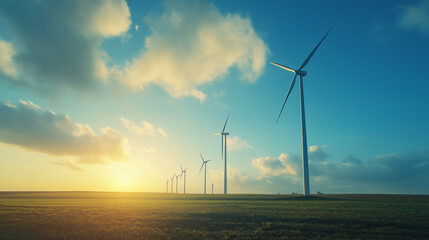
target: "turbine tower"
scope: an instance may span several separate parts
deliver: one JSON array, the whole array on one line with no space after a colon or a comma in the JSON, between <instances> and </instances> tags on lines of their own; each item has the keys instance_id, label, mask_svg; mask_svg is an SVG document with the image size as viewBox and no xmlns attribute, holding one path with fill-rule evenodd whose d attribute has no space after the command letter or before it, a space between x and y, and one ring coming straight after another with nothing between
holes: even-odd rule
<instances>
[{"instance_id":1,"label":"turbine tower","mask_svg":"<svg viewBox=\"0 0 429 240\"><path fill-rule=\"evenodd\" d=\"M202 164L200 169L200 173L199 171L200 174L203 167L203 165L205 170L204 177L204 194L206 194L206 164L210 161L212 160L207 160L205 161L202 155L201 156L201 152L200 155L202 160Z\"/></svg>"},{"instance_id":2,"label":"turbine tower","mask_svg":"<svg viewBox=\"0 0 429 240\"><path fill-rule=\"evenodd\" d=\"M279 119L284 107L287 100L294 86L297 75L298 77L299 75L300 95L301 114L302 136L302 148L303 170L303 191L305 196L310 195L309 176L308 163L308 153L306 132L305 111L304 104L303 81L303 77L307 75L307 72L302 69L308 64L308 63L318 48L329 33L333 29L331 28L313 50L307 57L297 71L289 67L279 64L273 62L269 62L269 63L294 73L294 77L292 81L283 104L277 119L276 122L277 123Z\"/></svg>"},{"instance_id":3,"label":"turbine tower","mask_svg":"<svg viewBox=\"0 0 429 240\"><path fill-rule=\"evenodd\" d=\"M179 183L178 179L179 175L176 175L176 195L178 192L178 183Z\"/></svg>"},{"instance_id":4,"label":"turbine tower","mask_svg":"<svg viewBox=\"0 0 429 240\"><path fill-rule=\"evenodd\" d=\"M223 161L223 156L225 156L224 176L224 194L227 194L227 136L230 134L227 132L225 132L225 130L229 117L230 114L228 114L227 118L223 127L222 132L215 134L217 135L221 135L221 158Z\"/></svg>"},{"instance_id":5,"label":"turbine tower","mask_svg":"<svg viewBox=\"0 0 429 240\"><path fill-rule=\"evenodd\" d=\"M214 183L212 181L212 195L214 192Z\"/></svg>"},{"instance_id":6,"label":"turbine tower","mask_svg":"<svg viewBox=\"0 0 429 240\"><path fill-rule=\"evenodd\" d=\"M168 193L168 188L169 180L167 177L166 182L166 193Z\"/></svg>"},{"instance_id":7,"label":"turbine tower","mask_svg":"<svg viewBox=\"0 0 429 240\"><path fill-rule=\"evenodd\" d=\"M184 174L184 195L186 193L185 189L186 191L186 176L187 168L185 169L184 170L180 164L181 169L182 173L181 171L180 179L181 179L183 174Z\"/></svg>"}]
</instances>

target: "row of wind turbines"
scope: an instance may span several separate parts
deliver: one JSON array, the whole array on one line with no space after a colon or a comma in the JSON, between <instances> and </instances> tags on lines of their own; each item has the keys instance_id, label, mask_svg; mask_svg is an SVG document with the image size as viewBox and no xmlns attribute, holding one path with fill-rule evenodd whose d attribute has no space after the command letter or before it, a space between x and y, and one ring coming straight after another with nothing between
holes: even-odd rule
<instances>
[{"instance_id":1,"label":"row of wind turbines","mask_svg":"<svg viewBox=\"0 0 429 240\"><path fill-rule=\"evenodd\" d=\"M227 136L230 134L227 132L225 132L226 127L230 114L228 114L223 128L221 132L219 133L214 134L216 135L220 135L221 137L221 156L222 160L225 159L224 176L224 194L227 194ZM173 174L173 177L169 179L167 178L166 184L167 188L167 194L168 192L168 185L170 180L171 182L171 193L173 193L174 176L175 178L176 176L176 193L178 193L178 185L179 181L178 178L180 175L180 181L184 173L184 189L183 193L186 194L186 174L187 168L185 169L182 168L182 165L180 165L181 170L181 174L179 175ZM204 194L206 194L206 188L207 166L207 162L212 161L211 159L207 160L204 160L204 158L200 152L201 161L202 159L202 164L199 172L200 174L204 166ZM212 182L212 194L213 192L214 185Z\"/></svg>"},{"instance_id":2,"label":"row of wind turbines","mask_svg":"<svg viewBox=\"0 0 429 240\"><path fill-rule=\"evenodd\" d=\"M303 175L303 195L310 196L309 170L308 165L308 153L307 142L306 125L305 114L304 99L303 80L307 73L303 68L306 66L316 51L332 29L332 26L304 61L298 69L294 69L277 63L269 62L269 63L286 70L295 73L291 83L282 106L279 114L277 118L276 123L279 121L280 117L285 106L287 100L295 84L297 76L299 76L300 97L301 117L302 143L302 153ZM224 194L227 194L227 137L229 133L224 131L226 127L229 117L229 113L222 131L222 132L215 134L217 135L221 135L221 145L222 159L224 155L225 160L224 165ZM204 194L206 194L206 167L207 163L212 160L205 160L200 152L202 163L200 170L200 174L203 167L204 167ZM176 176L176 192L177 194L178 180L179 175L174 175L171 179L171 192L173 192L173 180ZM184 171L181 165L181 170L180 179L184 173L185 174L184 187L184 193L186 193L185 189L186 187L186 168ZM168 184L169 182L167 178L167 194L168 192ZM213 192L213 183L212 185L212 194Z\"/></svg>"}]
</instances>

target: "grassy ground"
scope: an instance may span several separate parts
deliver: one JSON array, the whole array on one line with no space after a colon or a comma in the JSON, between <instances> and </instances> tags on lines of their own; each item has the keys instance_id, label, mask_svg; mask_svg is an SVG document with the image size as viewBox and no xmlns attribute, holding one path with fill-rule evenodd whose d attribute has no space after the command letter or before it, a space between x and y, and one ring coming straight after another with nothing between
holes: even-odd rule
<instances>
[{"instance_id":1,"label":"grassy ground","mask_svg":"<svg viewBox=\"0 0 429 240\"><path fill-rule=\"evenodd\" d=\"M146 193L59 192L42 192L16 193L0 192L0 240L19 239L202 239L374 239L429 239L429 196L405 195L318 195L305 198L297 195L185 195Z\"/></svg>"}]
</instances>

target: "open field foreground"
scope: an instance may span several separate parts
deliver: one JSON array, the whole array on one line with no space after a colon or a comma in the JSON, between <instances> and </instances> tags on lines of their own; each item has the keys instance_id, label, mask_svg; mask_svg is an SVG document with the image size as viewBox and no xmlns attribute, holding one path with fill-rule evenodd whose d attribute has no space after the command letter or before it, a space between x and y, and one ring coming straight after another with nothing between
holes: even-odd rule
<instances>
[{"instance_id":1,"label":"open field foreground","mask_svg":"<svg viewBox=\"0 0 429 240\"><path fill-rule=\"evenodd\" d=\"M0 240L19 239L191 239L364 239L429 239L429 196L407 195L319 195L306 198L295 195L190 195L146 193L61 192L0 192Z\"/></svg>"}]
</instances>

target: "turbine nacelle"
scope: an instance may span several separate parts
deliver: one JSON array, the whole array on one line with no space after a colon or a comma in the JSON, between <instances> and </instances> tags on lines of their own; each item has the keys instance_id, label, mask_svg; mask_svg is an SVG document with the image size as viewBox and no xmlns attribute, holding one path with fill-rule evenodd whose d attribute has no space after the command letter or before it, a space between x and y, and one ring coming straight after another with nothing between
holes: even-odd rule
<instances>
[{"instance_id":1,"label":"turbine nacelle","mask_svg":"<svg viewBox=\"0 0 429 240\"><path fill-rule=\"evenodd\" d=\"M307 74L307 72L303 70L297 70L294 72L298 75L302 76L306 76Z\"/></svg>"}]
</instances>

